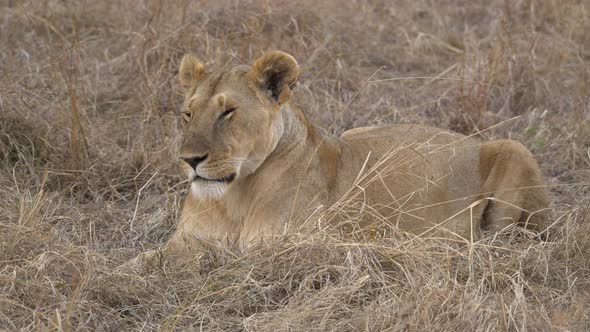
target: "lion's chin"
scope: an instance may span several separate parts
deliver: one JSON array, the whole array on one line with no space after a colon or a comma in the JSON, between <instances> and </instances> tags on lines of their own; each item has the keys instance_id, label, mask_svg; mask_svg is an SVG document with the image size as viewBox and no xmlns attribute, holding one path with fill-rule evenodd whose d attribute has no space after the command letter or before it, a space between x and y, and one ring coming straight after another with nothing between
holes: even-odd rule
<instances>
[{"instance_id":1,"label":"lion's chin","mask_svg":"<svg viewBox=\"0 0 590 332\"><path fill-rule=\"evenodd\" d=\"M205 199L218 199L222 198L229 184L225 182L209 181L202 181L196 180L191 183L191 192L195 197Z\"/></svg>"}]
</instances>

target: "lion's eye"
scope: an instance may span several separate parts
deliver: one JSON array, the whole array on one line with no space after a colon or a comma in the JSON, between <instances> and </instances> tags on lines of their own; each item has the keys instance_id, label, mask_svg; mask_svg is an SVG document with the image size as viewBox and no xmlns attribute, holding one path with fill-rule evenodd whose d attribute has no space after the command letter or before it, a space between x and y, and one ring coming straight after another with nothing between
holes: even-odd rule
<instances>
[{"instance_id":1,"label":"lion's eye","mask_svg":"<svg viewBox=\"0 0 590 332\"><path fill-rule=\"evenodd\" d=\"M183 112L182 115L183 120L186 122L190 122L192 114L189 112Z\"/></svg>"},{"instance_id":2,"label":"lion's eye","mask_svg":"<svg viewBox=\"0 0 590 332\"><path fill-rule=\"evenodd\" d=\"M236 107L233 107L229 108L222 113L220 114L219 119L229 119L237 109Z\"/></svg>"}]
</instances>

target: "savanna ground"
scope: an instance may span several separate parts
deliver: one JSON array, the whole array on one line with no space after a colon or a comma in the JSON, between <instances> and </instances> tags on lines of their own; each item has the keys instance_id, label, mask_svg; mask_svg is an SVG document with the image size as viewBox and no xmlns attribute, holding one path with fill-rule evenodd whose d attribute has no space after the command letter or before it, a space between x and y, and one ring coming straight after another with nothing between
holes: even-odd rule
<instances>
[{"instance_id":1,"label":"savanna ground","mask_svg":"<svg viewBox=\"0 0 590 332\"><path fill-rule=\"evenodd\" d=\"M0 330L85 330L160 329L278 331L293 330L491 331L590 330L590 5L589 1L553 0L245 1L38 1L0 0ZM459 245L435 239L415 240L403 234L372 240L344 240L332 229L319 229L311 235L295 234L272 246L262 245L240 254L230 251L207 251L197 263L168 263L142 273L127 273L115 268L138 253L160 245L173 232L186 186L176 166L182 93L176 75L181 55L191 52L210 64L223 58L246 64L273 48L289 52L298 59L303 73L294 100L307 115L335 135L351 127L392 123L416 123L448 128L487 139L512 138L521 141L534 153L546 177L552 203L550 239L543 243L519 228ZM371 210L342 206L336 212L351 217Z\"/></svg>"}]
</instances>

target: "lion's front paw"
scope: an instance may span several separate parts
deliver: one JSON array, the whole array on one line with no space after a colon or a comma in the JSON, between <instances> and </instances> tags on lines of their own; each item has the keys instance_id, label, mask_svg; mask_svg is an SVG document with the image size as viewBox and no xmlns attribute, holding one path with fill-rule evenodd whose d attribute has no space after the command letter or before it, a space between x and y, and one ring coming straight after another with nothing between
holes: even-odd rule
<instances>
[{"instance_id":1,"label":"lion's front paw","mask_svg":"<svg viewBox=\"0 0 590 332\"><path fill-rule=\"evenodd\" d=\"M162 266L164 259L162 250L158 249L154 249L143 253L117 267L117 270L123 272L130 272L137 273L142 272L147 270L150 271Z\"/></svg>"}]
</instances>

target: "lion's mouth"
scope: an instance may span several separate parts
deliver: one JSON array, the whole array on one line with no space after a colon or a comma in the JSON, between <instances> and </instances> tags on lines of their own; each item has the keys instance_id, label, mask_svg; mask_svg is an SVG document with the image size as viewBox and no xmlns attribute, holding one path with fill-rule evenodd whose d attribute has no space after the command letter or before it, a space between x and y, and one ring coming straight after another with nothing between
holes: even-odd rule
<instances>
[{"instance_id":1,"label":"lion's mouth","mask_svg":"<svg viewBox=\"0 0 590 332\"><path fill-rule=\"evenodd\" d=\"M233 173L229 175L224 177L215 179L202 177L203 176L195 175L195 177L193 179L193 181L207 181L214 182L229 183L233 182L236 176L236 173Z\"/></svg>"}]
</instances>

